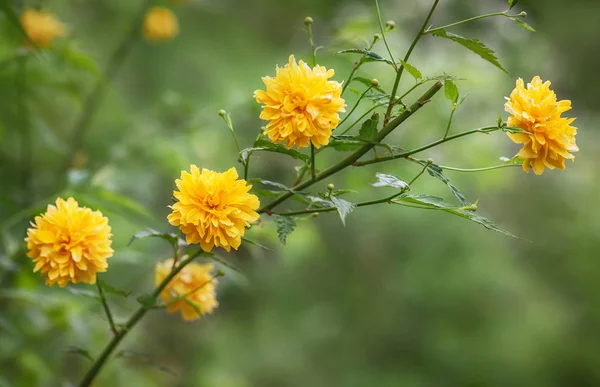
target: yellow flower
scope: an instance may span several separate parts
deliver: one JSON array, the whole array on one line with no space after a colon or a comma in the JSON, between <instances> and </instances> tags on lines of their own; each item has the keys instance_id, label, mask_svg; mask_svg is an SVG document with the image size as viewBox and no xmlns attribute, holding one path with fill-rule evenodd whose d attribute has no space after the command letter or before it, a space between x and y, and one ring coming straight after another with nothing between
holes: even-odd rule
<instances>
[{"instance_id":1,"label":"yellow flower","mask_svg":"<svg viewBox=\"0 0 600 387\"><path fill-rule=\"evenodd\" d=\"M158 6L150 9L146 14L143 26L143 31L146 38L153 41L166 40L170 39L178 35L179 31L178 22L176 16L168 9L164 7L158 7Z\"/></svg>"},{"instance_id":2,"label":"yellow flower","mask_svg":"<svg viewBox=\"0 0 600 387\"><path fill-rule=\"evenodd\" d=\"M46 12L39 12L30 8L26 8L20 18L21 24L29 39L36 45L41 48L47 48L51 46L55 39L65 35L65 28L63 24L51 14Z\"/></svg>"},{"instance_id":3,"label":"yellow flower","mask_svg":"<svg viewBox=\"0 0 600 387\"><path fill-rule=\"evenodd\" d=\"M79 207L77 201L70 197L66 200L58 198L55 205L48 205L47 212L35 218L35 223L28 229L26 241L28 250L27 256L33 259L35 264L34 272L40 271L41 274L46 274L46 284L51 286L58 282L60 287L64 287L70 282L76 283L81 282L92 284L96 283L96 273L106 271L108 266L107 259L114 255L111 246L111 229L108 223L108 219L99 211L93 211L89 208Z\"/></svg>"},{"instance_id":4,"label":"yellow flower","mask_svg":"<svg viewBox=\"0 0 600 387\"><path fill-rule=\"evenodd\" d=\"M290 55L288 64L283 67L277 67L275 77L262 77L263 82L266 86L266 90L256 90L254 96L257 102L263 105L263 109L260 115L261 119L269 121L266 127L266 133L273 142L285 142L288 148L309 146L309 142L318 147L328 144L332 131L339 123L339 112L345 112L345 101L341 98L342 86L339 82L327 80L334 76L334 70L328 70L322 66L315 66L312 70L303 60L297 64L293 55Z\"/></svg>"},{"instance_id":5,"label":"yellow flower","mask_svg":"<svg viewBox=\"0 0 600 387\"><path fill-rule=\"evenodd\" d=\"M516 143L524 145L517 155L524 159L523 168L528 173L530 166L538 176L542 174L545 168L554 169L554 168L565 169L565 159L575 159L571 153L579 150L576 144L575 136L578 129L570 125L576 118L561 118L561 114L571 109L571 101L567 100L557 101L556 95L550 88L551 82L544 82L536 75L526 89L522 79L517 80L516 87L512 92L505 105L505 110L511 114L507 123L510 126L518 127L530 133L508 133L509 137Z\"/></svg>"},{"instance_id":6,"label":"yellow flower","mask_svg":"<svg viewBox=\"0 0 600 387\"><path fill-rule=\"evenodd\" d=\"M199 318L204 314L212 312L218 305L216 298L216 292L217 280L211 273L215 267L211 264L200 264L192 262L184 267L167 285L160 294L160 297L167 307L168 313L175 313L180 312L184 320L193 320ZM165 261L157 264L155 268L155 285L158 286L170 273L173 267L174 259L169 259Z\"/></svg>"},{"instance_id":7,"label":"yellow flower","mask_svg":"<svg viewBox=\"0 0 600 387\"><path fill-rule=\"evenodd\" d=\"M204 169L200 171L197 166L191 164L191 174L183 170L180 178L175 181L178 191L173 191L177 202L171 207L173 211L167 218L171 225L178 226L185 235L188 244L199 243L204 251L210 251L214 246L221 247L228 251L232 248L237 249L241 243L241 239L250 223L255 221L260 217L255 211L259 206L259 198L248 191L253 187L246 184L246 180L239 180L236 170L232 168L223 173L219 173Z\"/></svg>"}]
</instances>

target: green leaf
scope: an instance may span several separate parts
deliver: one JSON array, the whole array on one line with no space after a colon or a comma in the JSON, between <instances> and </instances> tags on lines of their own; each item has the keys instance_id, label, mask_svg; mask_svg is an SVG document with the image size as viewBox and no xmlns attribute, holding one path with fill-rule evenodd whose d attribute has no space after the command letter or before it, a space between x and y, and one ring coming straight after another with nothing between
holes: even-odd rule
<instances>
[{"instance_id":1,"label":"green leaf","mask_svg":"<svg viewBox=\"0 0 600 387\"><path fill-rule=\"evenodd\" d=\"M23 27L20 21L19 17L13 9L10 1L6 0L0 0L0 9L5 13L7 17L10 21L23 35L27 42L37 49L39 50L38 45L30 39Z\"/></svg>"},{"instance_id":2,"label":"green leaf","mask_svg":"<svg viewBox=\"0 0 600 387\"><path fill-rule=\"evenodd\" d=\"M351 80L354 81L356 81L361 83L367 86L372 87L378 91L384 94L386 94L385 90L380 86L373 86L372 84L372 80L364 77L355 77Z\"/></svg>"},{"instance_id":3,"label":"green leaf","mask_svg":"<svg viewBox=\"0 0 600 387\"><path fill-rule=\"evenodd\" d=\"M296 228L296 224L292 218L287 216L276 215L272 215L273 220L277 228L278 237L282 244L286 245L287 238L294 230Z\"/></svg>"},{"instance_id":4,"label":"green leaf","mask_svg":"<svg viewBox=\"0 0 600 387\"><path fill-rule=\"evenodd\" d=\"M485 60L497 67L504 72L508 73L502 66L499 62L493 50L492 50L480 41L476 39L468 39L458 35L448 32L443 29L431 32L435 36L436 36L448 39L460 44L480 56Z\"/></svg>"},{"instance_id":5,"label":"green leaf","mask_svg":"<svg viewBox=\"0 0 600 387\"><path fill-rule=\"evenodd\" d=\"M411 207L439 210L470 220L485 227L486 228L514 238L521 239L508 231L501 228L485 217L476 214L474 213L475 205L464 207L452 207L445 204L441 198L428 195L418 195L404 194L392 200L392 203L401 204L407 204Z\"/></svg>"},{"instance_id":6,"label":"green leaf","mask_svg":"<svg viewBox=\"0 0 600 387\"><path fill-rule=\"evenodd\" d=\"M136 301L144 307L144 308L149 309L153 308L156 302L156 301L155 297L151 294L150 293L146 293L136 298Z\"/></svg>"},{"instance_id":7,"label":"green leaf","mask_svg":"<svg viewBox=\"0 0 600 387\"><path fill-rule=\"evenodd\" d=\"M259 139L254 143L253 147L244 149L240 153L241 157L244 162L246 162L250 154L256 151L261 151L277 153L285 154L292 157L303 161L308 162L310 158L309 156L301 153L293 149L289 149L284 146L279 144L275 144L269 141L263 139Z\"/></svg>"},{"instance_id":8,"label":"green leaf","mask_svg":"<svg viewBox=\"0 0 600 387\"><path fill-rule=\"evenodd\" d=\"M89 290L81 289L69 286L66 287L66 290L75 295L88 297L94 299L98 301L102 300L101 299L97 292Z\"/></svg>"},{"instance_id":9,"label":"green leaf","mask_svg":"<svg viewBox=\"0 0 600 387\"><path fill-rule=\"evenodd\" d=\"M117 353L116 356L118 358L130 359L151 367L171 375L177 376L177 373L165 366L154 361L148 356L129 350L122 350Z\"/></svg>"},{"instance_id":10,"label":"green leaf","mask_svg":"<svg viewBox=\"0 0 600 387\"><path fill-rule=\"evenodd\" d=\"M130 291L126 291L116 288L104 281L99 279L99 283L102 288L105 292L110 293L114 295L116 295L127 298L132 292Z\"/></svg>"},{"instance_id":11,"label":"green leaf","mask_svg":"<svg viewBox=\"0 0 600 387\"><path fill-rule=\"evenodd\" d=\"M508 2L509 10L513 8L518 2L520 0L508 0Z\"/></svg>"},{"instance_id":12,"label":"green leaf","mask_svg":"<svg viewBox=\"0 0 600 387\"><path fill-rule=\"evenodd\" d=\"M389 64L395 67L395 65L391 60L383 58L378 54L374 53L374 52L363 49L348 49L346 50L339 51L334 54L340 54L351 53L362 54L361 62L384 62Z\"/></svg>"},{"instance_id":13,"label":"green leaf","mask_svg":"<svg viewBox=\"0 0 600 387\"><path fill-rule=\"evenodd\" d=\"M501 129L505 132L516 133L520 133L531 134L531 133L521 128L517 127L514 127L506 126Z\"/></svg>"},{"instance_id":14,"label":"green leaf","mask_svg":"<svg viewBox=\"0 0 600 387\"><path fill-rule=\"evenodd\" d=\"M446 80L444 84L445 84L445 95L447 99L454 103L457 103L459 97L459 93L458 89L456 85L453 81L449 80Z\"/></svg>"},{"instance_id":15,"label":"green leaf","mask_svg":"<svg viewBox=\"0 0 600 387\"><path fill-rule=\"evenodd\" d=\"M409 190L410 188L408 184L394 175L381 173L377 173L376 176L378 180L377 182L372 184L373 187L390 187L399 189L403 190Z\"/></svg>"},{"instance_id":16,"label":"green leaf","mask_svg":"<svg viewBox=\"0 0 600 387\"><path fill-rule=\"evenodd\" d=\"M163 239L167 241L172 245L178 242L178 236L174 233L163 233L152 229L148 229L150 230L140 232L132 236L130 240L126 246L130 246L133 242L137 240L146 238L155 237Z\"/></svg>"},{"instance_id":17,"label":"green leaf","mask_svg":"<svg viewBox=\"0 0 600 387\"><path fill-rule=\"evenodd\" d=\"M382 93L377 92L377 93L370 92L370 93L365 94L365 98L366 98L373 101L377 103L380 103L385 102L385 104L389 103L389 95Z\"/></svg>"},{"instance_id":18,"label":"green leaf","mask_svg":"<svg viewBox=\"0 0 600 387\"><path fill-rule=\"evenodd\" d=\"M332 138L327 146L329 148L335 149L337 151L354 151L360 148L365 142L355 139L338 139ZM355 138L353 135L349 137Z\"/></svg>"},{"instance_id":19,"label":"green leaf","mask_svg":"<svg viewBox=\"0 0 600 387\"><path fill-rule=\"evenodd\" d=\"M465 197L455 186L451 184L449 179L443 174L443 169L439 165L435 164L430 164L427 168L428 173L433 177L434 177L446 184L447 186L460 203L461 205L465 206L469 204L469 203Z\"/></svg>"},{"instance_id":20,"label":"green leaf","mask_svg":"<svg viewBox=\"0 0 600 387\"><path fill-rule=\"evenodd\" d=\"M246 243L256 246L268 251L272 251L273 249L270 248L256 242L245 237L240 238Z\"/></svg>"},{"instance_id":21,"label":"green leaf","mask_svg":"<svg viewBox=\"0 0 600 387\"><path fill-rule=\"evenodd\" d=\"M525 22L521 20L517 19L512 19L514 20L516 24L525 29L532 32L536 32L536 30L531 26Z\"/></svg>"},{"instance_id":22,"label":"green leaf","mask_svg":"<svg viewBox=\"0 0 600 387\"><path fill-rule=\"evenodd\" d=\"M342 222L345 227L345 220L348 214L349 214L353 211L356 206L356 205L352 203L334 196L331 196L330 199L337 211L340 216Z\"/></svg>"},{"instance_id":23,"label":"green leaf","mask_svg":"<svg viewBox=\"0 0 600 387\"><path fill-rule=\"evenodd\" d=\"M71 45L67 45L62 53L65 61L71 65L75 68L85 71L95 76L101 76L102 72L94 60L87 54L77 49Z\"/></svg>"},{"instance_id":24,"label":"green leaf","mask_svg":"<svg viewBox=\"0 0 600 387\"><path fill-rule=\"evenodd\" d=\"M418 81L418 80L423 79L422 73L416 68L403 60L401 60L401 62L403 66L409 73L411 75Z\"/></svg>"},{"instance_id":25,"label":"green leaf","mask_svg":"<svg viewBox=\"0 0 600 387\"><path fill-rule=\"evenodd\" d=\"M82 356L91 361L94 362L94 358L91 356L90 352L86 350L76 346L70 346L68 350L65 352Z\"/></svg>"},{"instance_id":26,"label":"green leaf","mask_svg":"<svg viewBox=\"0 0 600 387\"><path fill-rule=\"evenodd\" d=\"M359 135L358 137L362 139L369 140L373 139L377 134L377 128L379 121L379 113L374 113L371 118L366 120L362 125L359 131Z\"/></svg>"}]
</instances>

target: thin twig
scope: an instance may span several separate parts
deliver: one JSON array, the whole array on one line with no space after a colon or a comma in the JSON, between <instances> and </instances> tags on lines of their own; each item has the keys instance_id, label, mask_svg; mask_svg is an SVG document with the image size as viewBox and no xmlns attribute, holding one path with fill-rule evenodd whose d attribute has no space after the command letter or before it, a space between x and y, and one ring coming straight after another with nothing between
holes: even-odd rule
<instances>
[{"instance_id":1,"label":"thin twig","mask_svg":"<svg viewBox=\"0 0 600 387\"><path fill-rule=\"evenodd\" d=\"M111 330L115 336L119 334L119 331L116 326L114 322L113 316L110 310L108 303L101 285L99 280L97 280L96 283L101 302L111 329Z\"/></svg>"}]
</instances>

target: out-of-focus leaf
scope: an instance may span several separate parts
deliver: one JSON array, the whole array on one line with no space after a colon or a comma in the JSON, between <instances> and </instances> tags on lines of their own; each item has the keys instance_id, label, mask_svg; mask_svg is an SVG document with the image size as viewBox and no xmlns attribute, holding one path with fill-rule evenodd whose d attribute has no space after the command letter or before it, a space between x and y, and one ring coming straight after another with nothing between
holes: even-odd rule
<instances>
[{"instance_id":1,"label":"out-of-focus leaf","mask_svg":"<svg viewBox=\"0 0 600 387\"><path fill-rule=\"evenodd\" d=\"M272 251L273 249L270 248L256 242L247 238L248 237L242 237L242 241L244 241L244 242L261 248L268 251Z\"/></svg>"},{"instance_id":2,"label":"out-of-focus leaf","mask_svg":"<svg viewBox=\"0 0 600 387\"><path fill-rule=\"evenodd\" d=\"M475 213L476 206L473 205L464 207L458 207L448 206L441 198L428 195L418 195L404 194L394 199L390 202L398 204L407 204L414 207L428 209L434 209L443 211L472 221L483 226L488 229L495 231L514 238L522 239L503 229L488 219Z\"/></svg>"},{"instance_id":3,"label":"out-of-focus leaf","mask_svg":"<svg viewBox=\"0 0 600 387\"><path fill-rule=\"evenodd\" d=\"M253 147L249 148L243 149L240 153L241 158L246 162L250 154L257 151L261 151L277 153L285 154L292 157L303 161L308 162L310 158L309 156L301 153L293 149L289 149L284 146L279 144L275 144L269 141L263 139L259 139L254 143Z\"/></svg>"},{"instance_id":4,"label":"out-of-focus leaf","mask_svg":"<svg viewBox=\"0 0 600 387\"><path fill-rule=\"evenodd\" d=\"M521 20L517 19L513 19L517 25L527 30L532 32L536 32L536 31L532 26L525 22Z\"/></svg>"},{"instance_id":5,"label":"out-of-focus leaf","mask_svg":"<svg viewBox=\"0 0 600 387\"><path fill-rule=\"evenodd\" d=\"M367 140L372 140L377 134L377 128L379 121L379 113L375 113L363 123L359 131L359 136L357 137Z\"/></svg>"},{"instance_id":6,"label":"out-of-focus leaf","mask_svg":"<svg viewBox=\"0 0 600 387\"><path fill-rule=\"evenodd\" d=\"M65 62L69 64L75 68L85 71L95 76L101 76L102 72L94 60L87 54L83 52L78 50L71 44L66 46L62 53L62 56Z\"/></svg>"},{"instance_id":7,"label":"out-of-focus leaf","mask_svg":"<svg viewBox=\"0 0 600 387\"><path fill-rule=\"evenodd\" d=\"M504 72L508 73L503 67L498 60L493 50L492 50L480 41L476 39L468 39L458 35L448 32L443 29L431 32L435 36L436 36L451 40L462 45L463 46L482 57L485 60L489 62Z\"/></svg>"},{"instance_id":8,"label":"out-of-focus leaf","mask_svg":"<svg viewBox=\"0 0 600 387\"><path fill-rule=\"evenodd\" d=\"M130 359L136 361L171 375L176 376L178 374L166 366L158 363L153 360L149 356L142 354L129 350L122 350L115 355L119 358Z\"/></svg>"},{"instance_id":9,"label":"out-of-focus leaf","mask_svg":"<svg viewBox=\"0 0 600 387\"><path fill-rule=\"evenodd\" d=\"M519 0L508 0L508 5L510 10L511 9L516 5L518 4Z\"/></svg>"},{"instance_id":10,"label":"out-of-focus leaf","mask_svg":"<svg viewBox=\"0 0 600 387\"><path fill-rule=\"evenodd\" d=\"M36 43L31 40L24 29L20 21L19 17L13 9L12 6L12 2L7 0L0 0L0 8L6 15L8 19L22 34L28 43L37 49L39 49Z\"/></svg>"},{"instance_id":11,"label":"out-of-focus leaf","mask_svg":"<svg viewBox=\"0 0 600 387\"><path fill-rule=\"evenodd\" d=\"M151 229L139 232L131 237L130 241L128 242L127 246L129 246L135 241L141 239L149 238L153 237L162 239L168 241L172 245L178 242L178 236L174 233L164 233Z\"/></svg>"},{"instance_id":12,"label":"out-of-focus leaf","mask_svg":"<svg viewBox=\"0 0 600 387\"><path fill-rule=\"evenodd\" d=\"M421 79L423 79L422 73L415 67L411 65L403 60L401 60L401 62L403 66L409 74L413 76L417 81Z\"/></svg>"},{"instance_id":13,"label":"out-of-focus leaf","mask_svg":"<svg viewBox=\"0 0 600 387\"><path fill-rule=\"evenodd\" d=\"M146 293L136 298L136 301L144 307L144 308L149 309L153 308L156 302L156 300L151 293Z\"/></svg>"},{"instance_id":14,"label":"out-of-focus leaf","mask_svg":"<svg viewBox=\"0 0 600 387\"><path fill-rule=\"evenodd\" d=\"M285 245L287 240L287 237L293 232L296 227L296 223L294 221L291 217L278 215L273 215L272 217L277 229L278 236L281 243Z\"/></svg>"},{"instance_id":15,"label":"out-of-focus leaf","mask_svg":"<svg viewBox=\"0 0 600 387\"><path fill-rule=\"evenodd\" d=\"M119 296L127 298L133 292L129 291L125 291L117 288L109 284L103 280L99 279L99 283L103 290L108 293Z\"/></svg>"},{"instance_id":16,"label":"out-of-focus leaf","mask_svg":"<svg viewBox=\"0 0 600 387\"><path fill-rule=\"evenodd\" d=\"M356 206L356 205L352 203L334 196L331 196L330 199L333 204L337 210L338 213L344 226L345 226L345 220L348 215L353 211Z\"/></svg>"},{"instance_id":17,"label":"out-of-focus leaf","mask_svg":"<svg viewBox=\"0 0 600 387\"><path fill-rule=\"evenodd\" d=\"M75 295L88 297L100 301L101 299L97 293L93 291L89 290L81 289L69 286L66 287L66 290Z\"/></svg>"},{"instance_id":18,"label":"out-of-focus leaf","mask_svg":"<svg viewBox=\"0 0 600 387\"><path fill-rule=\"evenodd\" d=\"M397 188L402 190L406 190L410 189L409 185L405 182L394 175L381 173L377 173L376 176L378 180L377 182L372 184L373 187L388 187Z\"/></svg>"},{"instance_id":19,"label":"out-of-focus leaf","mask_svg":"<svg viewBox=\"0 0 600 387\"><path fill-rule=\"evenodd\" d=\"M384 93L374 92L370 92L365 94L365 98L366 98L373 101L377 103L377 104L385 102L386 104L389 103L389 95Z\"/></svg>"},{"instance_id":20,"label":"out-of-focus leaf","mask_svg":"<svg viewBox=\"0 0 600 387\"><path fill-rule=\"evenodd\" d=\"M93 362L95 360L94 359L88 351L79 347L75 346L71 346L66 352L72 354L80 355Z\"/></svg>"}]
</instances>

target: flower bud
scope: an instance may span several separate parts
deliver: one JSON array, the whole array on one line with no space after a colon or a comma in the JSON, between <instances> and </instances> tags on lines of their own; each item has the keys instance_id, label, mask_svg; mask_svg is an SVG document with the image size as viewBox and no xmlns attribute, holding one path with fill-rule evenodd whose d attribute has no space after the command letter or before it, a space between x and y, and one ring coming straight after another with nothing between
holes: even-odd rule
<instances>
[{"instance_id":1,"label":"flower bud","mask_svg":"<svg viewBox=\"0 0 600 387\"><path fill-rule=\"evenodd\" d=\"M522 17L524 18L528 16L528 14L524 11L522 11L518 16Z\"/></svg>"},{"instance_id":2,"label":"flower bud","mask_svg":"<svg viewBox=\"0 0 600 387\"><path fill-rule=\"evenodd\" d=\"M377 79L372 79L371 82L371 86L376 87L380 84L379 83Z\"/></svg>"},{"instance_id":3,"label":"flower bud","mask_svg":"<svg viewBox=\"0 0 600 387\"><path fill-rule=\"evenodd\" d=\"M225 117L227 113L224 109L220 109L218 113L220 115L218 116Z\"/></svg>"},{"instance_id":4,"label":"flower bud","mask_svg":"<svg viewBox=\"0 0 600 387\"><path fill-rule=\"evenodd\" d=\"M390 20L386 22L386 31L389 31L394 30L396 26L394 21L392 20Z\"/></svg>"},{"instance_id":5,"label":"flower bud","mask_svg":"<svg viewBox=\"0 0 600 387\"><path fill-rule=\"evenodd\" d=\"M373 35L373 41L376 42L381 39L381 35L378 33L377 33Z\"/></svg>"},{"instance_id":6,"label":"flower bud","mask_svg":"<svg viewBox=\"0 0 600 387\"><path fill-rule=\"evenodd\" d=\"M427 164L433 164L434 162L435 161L431 158L428 158L427 160Z\"/></svg>"},{"instance_id":7,"label":"flower bud","mask_svg":"<svg viewBox=\"0 0 600 387\"><path fill-rule=\"evenodd\" d=\"M313 18L309 16L307 16L304 20L304 24L308 26L312 24L313 22Z\"/></svg>"},{"instance_id":8,"label":"flower bud","mask_svg":"<svg viewBox=\"0 0 600 387\"><path fill-rule=\"evenodd\" d=\"M335 188L334 184L331 183L327 185L327 189L330 191L333 191Z\"/></svg>"}]
</instances>

